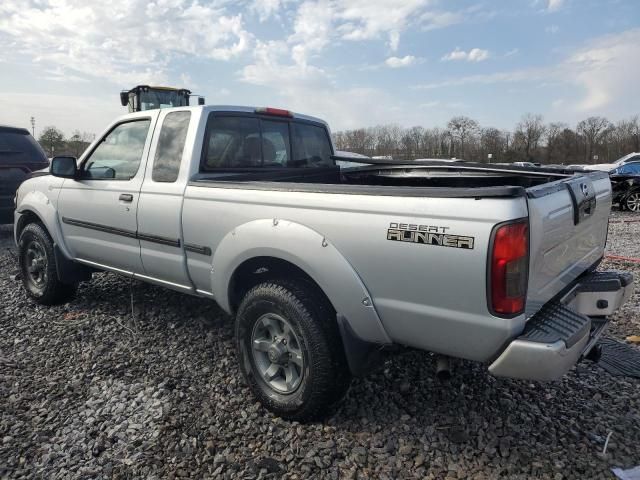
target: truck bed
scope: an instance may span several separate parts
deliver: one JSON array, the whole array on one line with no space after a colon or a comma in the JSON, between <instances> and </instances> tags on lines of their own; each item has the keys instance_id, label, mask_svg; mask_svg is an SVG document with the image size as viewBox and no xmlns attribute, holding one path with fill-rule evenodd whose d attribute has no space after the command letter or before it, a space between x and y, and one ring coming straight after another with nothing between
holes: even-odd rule
<instances>
[{"instance_id":1,"label":"truck bed","mask_svg":"<svg viewBox=\"0 0 640 480\"><path fill-rule=\"evenodd\" d=\"M376 165L343 170L337 168L209 173L196 174L191 180L185 194L185 241L198 244L211 243L214 251L222 232L234 232L237 226L267 218L286 220L322 233L349 262L370 291L385 328L393 341L463 358L486 361L510 338L522 331L526 322L547 302L558 295L602 257L610 205L610 192L607 176L540 169L429 163L410 165ZM486 323L487 310L486 267L492 229L501 222L529 217L530 241L529 284L525 315L510 319L498 318ZM387 230L391 224L433 225L457 235L474 237L474 249L428 247L387 241ZM574 224L575 206L567 185L581 179L588 184L598 205L591 214ZM211 272L194 256L187 261L194 280L206 284ZM204 224L190 212L204 212L215 219L215 227ZM479 335L486 339L481 344L472 340ZM385 256L379 261L372 261L380 252ZM447 340L453 334L458 339L455 343ZM304 255L315 255L311 247ZM234 216L228 213L233 205Z\"/></svg>"},{"instance_id":2,"label":"truck bed","mask_svg":"<svg viewBox=\"0 0 640 480\"><path fill-rule=\"evenodd\" d=\"M378 195L382 194L408 196L464 197L469 196L521 196L525 194L524 189L541 185L570 177L573 172L511 167L506 168L488 165L451 163L443 162L415 162L410 164L400 165L376 165L346 169L334 168L294 169L260 169L260 170L201 173L192 178L192 185L216 183L218 187L263 188L278 190L299 189L309 191L368 194L367 192Z\"/></svg>"}]
</instances>

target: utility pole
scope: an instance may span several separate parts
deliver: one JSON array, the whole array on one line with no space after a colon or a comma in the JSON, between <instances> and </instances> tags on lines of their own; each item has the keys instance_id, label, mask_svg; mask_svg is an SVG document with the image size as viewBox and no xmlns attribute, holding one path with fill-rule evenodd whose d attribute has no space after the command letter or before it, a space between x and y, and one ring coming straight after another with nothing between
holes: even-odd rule
<instances>
[{"instance_id":1,"label":"utility pole","mask_svg":"<svg viewBox=\"0 0 640 480\"><path fill-rule=\"evenodd\" d=\"M30 120L32 128L32 134L35 139L35 117L33 116L31 116Z\"/></svg>"}]
</instances>

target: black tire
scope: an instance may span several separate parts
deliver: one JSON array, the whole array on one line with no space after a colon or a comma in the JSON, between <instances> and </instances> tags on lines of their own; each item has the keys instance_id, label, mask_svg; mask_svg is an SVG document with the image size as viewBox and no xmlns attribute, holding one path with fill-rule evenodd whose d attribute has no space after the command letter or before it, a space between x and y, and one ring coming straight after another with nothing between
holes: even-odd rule
<instances>
[{"instance_id":1,"label":"black tire","mask_svg":"<svg viewBox=\"0 0 640 480\"><path fill-rule=\"evenodd\" d=\"M19 240L19 262L23 285L28 295L39 304L48 305L63 303L69 300L74 296L77 289L77 284L67 284L60 281L57 274L53 241L44 227L38 223L30 223L22 230Z\"/></svg>"},{"instance_id":2,"label":"black tire","mask_svg":"<svg viewBox=\"0 0 640 480\"><path fill-rule=\"evenodd\" d=\"M266 408L280 417L300 421L315 420L327 414L344 396L349 388L351 377L344 353L334 310L325 297L316 287L303 280L298 282L276 279L256 286L247 293L241 303L236 316L236 346L240 370L253 393ZM275 389L263 378L253 346L254 332L262 319L270 315L275 315L286 320L293 331L304 361L299 373L300 383L294 391L284 393Z\"/></svg>"}]
</instances>

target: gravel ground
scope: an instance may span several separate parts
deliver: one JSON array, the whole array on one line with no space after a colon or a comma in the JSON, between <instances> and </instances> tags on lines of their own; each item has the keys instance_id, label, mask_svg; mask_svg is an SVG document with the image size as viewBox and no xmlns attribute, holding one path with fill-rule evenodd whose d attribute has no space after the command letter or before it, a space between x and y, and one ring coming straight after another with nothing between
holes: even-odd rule
<instances>
[{"instance_id":1,"label":"gravel ground","mask_svg":"<svg viewBox=\"0 0 640 480\"><path fill-rule=\"evenodd\" d=\"M9 228L0 229L0 477L71 478L469 478L478 479L501 478L612 478L610 467L640 465L640 380L612 377L593 363L582 363L559 382L545 384L492 378L482 365L461 361L452 380L444 384L435 379L433 360L428 354L413 351L392 358L377 372L355 382L336 415L322 423L304 425L282 421L260 408L238 377L232 341L232 322L214 304L109 274L100 274L80 288L76 301L47 309L28 301L19 284L8 278L15 268ZM619 255L638 255L640 223L611 225L608 250ZM616 317L610 333L617 338L640 333L640 294L636 294ZM608 266L630 269L640 278L640 265L609 262ZM611 433L606 456L601 454L607 434ZM632 217L616 213L615 220Z\"/></svg>"}]
</instances>

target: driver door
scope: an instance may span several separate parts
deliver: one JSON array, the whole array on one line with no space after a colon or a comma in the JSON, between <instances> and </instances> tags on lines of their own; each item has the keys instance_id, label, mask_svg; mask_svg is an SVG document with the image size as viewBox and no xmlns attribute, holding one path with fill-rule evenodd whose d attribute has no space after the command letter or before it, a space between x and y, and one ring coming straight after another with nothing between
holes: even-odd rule
<instances>
[{"instance_id":1,"label":"driver door","mask_svg":"<svg viewBox=\"0 0 640 480\"><path fill-rule=\"evenodd\" d=\"M152 128L157 118L157 112L146 112L142 115L115 124L108 132L80 162L78 179L66 179L61 190L58 203L59 219L66 245L77 260L100 267L104 267L124 273L144 273L140 253L140 243L137 237L137 208L151 137Z\"/></svg>"}]
</instances>

